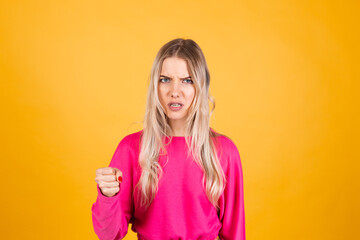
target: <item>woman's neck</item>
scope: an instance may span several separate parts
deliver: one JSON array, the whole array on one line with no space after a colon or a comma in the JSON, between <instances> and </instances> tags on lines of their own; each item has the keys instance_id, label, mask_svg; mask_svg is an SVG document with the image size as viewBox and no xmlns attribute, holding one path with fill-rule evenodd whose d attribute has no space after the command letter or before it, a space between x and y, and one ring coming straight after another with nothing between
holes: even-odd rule
<instances>
[{"instance_id":1,"label":"woman's neck","mask_svg":"<svg viewBox=\"0 0 360 240\"><path fill-rule=\"evenodd\" d=\"M170 126L172 130L172 131L171 135L174 136L184 136L186 135L186 131L185 124L183 122L177 121L172 121L171 123L170 121Z\"/></svg>"}]
</instances>

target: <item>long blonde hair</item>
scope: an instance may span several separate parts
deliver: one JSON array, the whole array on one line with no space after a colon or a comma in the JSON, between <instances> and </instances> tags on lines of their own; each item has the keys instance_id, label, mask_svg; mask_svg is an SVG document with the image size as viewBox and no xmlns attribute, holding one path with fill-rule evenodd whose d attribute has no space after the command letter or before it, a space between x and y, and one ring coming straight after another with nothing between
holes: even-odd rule
<instances>
[{"instance_id":1,"label":"long blonde hair","mask_svg":"<svg viewBox=\"0 0 360 240\"><path fill-rule=\"evenodd\" d=\"M158 161L160 154L166 155L165 139L172 139L172 131L163 107L159 101L158 90L159 79L163 62L167 57L177 57L186 60L189 73L194 82L195 90L195 96L192 104L189 109L186 121L186 143L189 149L188 156L192 156L197 165L203 170L204 174L202 181L202 185L210 202L219 210L218 201L225 187L226 180L217 155L217 150L218 142L216 138L218 134L210 128L210 117L215 107L215 102L209 93L210 76L205 58L201 49L193 40L178 38L166 43L158 52L152 66L147 97L146 111L143 123L143 129L140 139L140 145L139 164L141 168L141 176L135 188L138 187L141 194L140 205L147 208L151 203L155 197L158 190L158 184L163 172L162 168ZM210 113L208 99L213 103L213 107Z\"/></svg>"}]
</instances>

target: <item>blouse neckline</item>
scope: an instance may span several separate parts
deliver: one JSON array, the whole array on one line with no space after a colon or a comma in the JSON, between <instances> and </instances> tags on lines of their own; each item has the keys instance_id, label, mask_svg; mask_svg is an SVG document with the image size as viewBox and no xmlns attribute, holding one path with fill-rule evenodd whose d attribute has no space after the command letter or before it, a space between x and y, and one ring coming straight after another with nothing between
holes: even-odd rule
<instances>
[{"instance_id":1,"label":"blouse neckline","mask_svg":"<svg viewBox=\"0 0 360 240\"><path fill-rule=\"evenodd\" d=\"M185 140L186 138L186 136L167 136L166 139L171 140L169 139L176 140ZM190 138L191 140L191 137Z\"/></svg>"}]
</instances>

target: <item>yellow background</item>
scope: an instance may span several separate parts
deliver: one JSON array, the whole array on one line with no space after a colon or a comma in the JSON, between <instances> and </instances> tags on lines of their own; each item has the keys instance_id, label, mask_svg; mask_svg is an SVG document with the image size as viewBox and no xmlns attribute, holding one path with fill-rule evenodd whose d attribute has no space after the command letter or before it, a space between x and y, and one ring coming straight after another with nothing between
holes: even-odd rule
<instances>
[{"instance_id":1,"label":"yellow background","mask_svg":"<svg viewBox=\"0 0 360 240\"><path fill-rule=\"evenodd\" d=\"M244 175L246 234L248 240L279 239L359 239L359 143L359 18L359 1L351 1L120 1L45 1L1 1L0 6L1 151L1 239L96 239L91 220L91 207L96 198L95 170L108 165L118 143L126 135L142 129L142 124L131 124L143 118L151 65L159 48L169 40L179 37L194 39L203 50L209 66L211 77L210 93L216 98L216 108L210 126L232 138L238 147L242 160ZM130 229L125 239L137 239Z\"/></svg>"}]
</instances>

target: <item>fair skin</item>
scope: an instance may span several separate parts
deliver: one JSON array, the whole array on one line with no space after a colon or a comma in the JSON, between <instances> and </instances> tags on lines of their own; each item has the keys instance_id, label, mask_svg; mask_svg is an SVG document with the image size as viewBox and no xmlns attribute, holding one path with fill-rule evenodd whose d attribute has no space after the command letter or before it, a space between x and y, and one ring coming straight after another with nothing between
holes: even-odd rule
<instances>
[{"instance_id":1,"label":"fair skin","mask_svg":"<svg viewBox=\"0 0 360 240\"><path fill-rule=\"evenodd\" d=\"M186 119L188 112L189 108L193 101L195 94L195 87L192 80L187 68L187 64L185 60L180 58L174 57L170 57L165 59L163 63L159 81L158 86L158 91L159 99L161 104L165 110L165 113L169 119L169 124L173 132L173 136L185 136L185 129ZM182 106L180 110L174 110L168 105L173 102L182 103Z\"/></svg>"}]
</instances>

